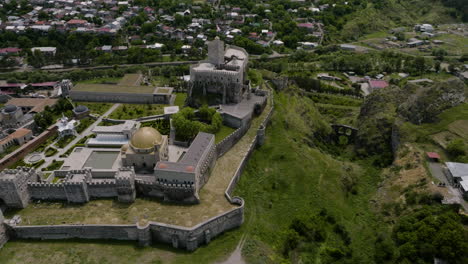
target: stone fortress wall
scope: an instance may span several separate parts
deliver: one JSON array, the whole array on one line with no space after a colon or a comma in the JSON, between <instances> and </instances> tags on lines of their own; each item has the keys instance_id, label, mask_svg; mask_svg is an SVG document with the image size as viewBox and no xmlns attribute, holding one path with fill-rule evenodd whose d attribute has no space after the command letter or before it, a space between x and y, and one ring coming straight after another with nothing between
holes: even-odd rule
<instances>
[{"instance_id":1,"label":"stone fortress wall","mask_svg":"<svg viewBox=\"0 0 468 264\"><path fill-rule=\"evenodd\" d=\"M71 98L75 101L103 102L116 103L121 103L144 104L150 104L155 103L154 98L154 94L148 93L149 94L126 93L117 93L97 92L77 91L71 90L70 93Z\"/></svg>"},{"instance_id":2,"label":"stone fortress wall","mask_svg":"<svg viewBox=\"0 0 468 264\"><path fill-rule=\"evenodd\" d=\"M121 201L133 202L135 198L131 198L135 193L135 186L134 182L135 176L135 171L131 168L121 168L116 171L105 170L103 171L93 171L88 169L69 171L55 171L53 176L66 178L75 175L87 175L85 181L72 182L71 181L54 183L42 182L29 182L28 187L30 198L37 200L46 200L65 201L77 203L83 203L95 198L111 198L116 197ZM131 197L124 197L129 195Z\"/></svg>"},{"instance_id":3,"label":"stone fortress wall","mask_svg":"<svg viewBox=\"0 0 468 264\"><path fill-rule=\"evenodd\" d=\"M274 107L272 106L257 132L257 136L253 139L234 176L231 180L225 192L226 198L233 204L239 205L238 207L214 217L195 226L190 228L151 221L145 224L123 225L52 225L30 226L20 226L13 222L5 221L5 225L0 225L0 247L7 241L9 237L21 239L68 239L72 238L91 239L109 239L138 241L139 245L146 246L156 242L169 244L176 248L185 249L189 251L193 251L201 245L209 243L215 237L226 231L240 226L244 220L244 202L242 198L238 197L231 197L233 191L252 153L256 146L264 142L265 129L272 115ZM221 156L225 153L247 132L248 128L240 127L224 140L215 147L220 150L217 157ZM97 186L88 188L89 193L93 193L90 189Z\"/></svg>"}]
</instances>

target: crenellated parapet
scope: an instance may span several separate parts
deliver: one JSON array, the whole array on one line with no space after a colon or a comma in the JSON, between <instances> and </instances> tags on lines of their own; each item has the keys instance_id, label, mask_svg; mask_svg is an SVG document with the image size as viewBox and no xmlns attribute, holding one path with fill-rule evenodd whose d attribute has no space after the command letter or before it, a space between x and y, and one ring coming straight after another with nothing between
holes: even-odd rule
<instances>
[{"instance_id":1,"label":"crenellated parapet","mask_svg":"<svg viewBox=\"0 0 468 264\"><path fill-rule=\"evenodd\" d=\"M7 207L16 208L25 208L29 202L30 196L28 189L28 182L35 182L39 179L39 175L34 169L26 167L19 167L16 169L7 169L0 172L0 197L5 203Z\"/></svg>"}]
</instances>

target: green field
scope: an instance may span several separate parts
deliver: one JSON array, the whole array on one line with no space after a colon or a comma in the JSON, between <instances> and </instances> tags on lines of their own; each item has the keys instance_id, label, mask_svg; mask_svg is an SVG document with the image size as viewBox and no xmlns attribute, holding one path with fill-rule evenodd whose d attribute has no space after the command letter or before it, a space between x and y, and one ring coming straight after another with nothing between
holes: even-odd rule
<instances>
[{"instance_id":1,"label":"green field","mask_svg":"<svg viewBox=\"0 0 468 264\"><path fill-rule=\"evenodd\" d=\"M222 258L233 251L240 237L240 230L232 232L228 232L210 242L210 246L203 246L192 253L181 250L174 249L169 246L161 245L160 244L149 247L142 248L137 246L136 242L104 241L89 240L45 241L9 241L0 251L0 264L32 263L37 264L50 264L59 263L70 264L74 263L97 264L108 264L133 263L148 264L171 263L183 264L202 263L211 263Z\"/></svg>"},{"instance_id":2,"label":"green field","mask_svg":"<svg viewBox=\"0 0 468 264\"><path fill-rule=\"evenodd\" d=\"M79 83L88 84L99 84L114 83L116 84L123 78L119 77L104 77L102 78L97 78L93 79L85 80L78 82L79 85Z\"/></svg>"},{"instance_id":3,"label":"green field","mask_svg":"<svg viewBox=\"0 0 468 264\"><path fill-rule=\"evenodd\" d=\"M118 82L118 85L129 86L136 86L140 85L140 82L142 78L142 75L140 74L125 74L123 78Z\"/></svg>"},{"instance_id":4,"label":"green field","mask_svg":"<svg viewBox=\"0 0 468 264\"><path fill-rule=\"evenodd\" d=\"M79 105L83 105L87 107L90 111L90 113L100 115L104 114L107 110L109 110L112 105L111 103L107 103L89 102L75 102L76 107L77 106Z\"/></svg>"},{"instance_id":5,"label":"green field","mask_svg":"<svg viewBox=\"0 0 468 264\"><path fill-rule=\"evenodd\" d=\"M408 138L408 141L425 141L429 140L429 136L438 133L449 130L449 125L458 120L468 120L468 104L465 103L445 111L438 116L439 121L434 123L427 123L420 125L415 125L408 122L404 123L402 128Z\"/></svg>"},{"instance_id":6,"label":"green field","mask_svg":"<svg viewBox=\"0 0 468 264\"><path fill-rule=\"evenodd\" d=\"M120 119L124 120L131 119L135 119L141 117L164 114L164 108L168 105L152 104L123 104L113 111L109 117L109 118L114 119Z\"/></svg>"},{"instance_id":7,"label":"green field","mask_svg":"<svg viewBox=\"0 0 468 264\"><path fill-rule=\"evenodd\" d=\"M315 214L324 208L340 222L350 234L352 255L348 263L371 263L373 259L375 235L379 221L370 208L369 201L375 193L379 179L379 171L363 165L339 160L316 148L310 147L309 139L311 131L320 130L320 117L313 108L307 107L311 100L282 95L275 96L275 111L271 125L267 129L267 137L266 144L254 152L234 194L246 199L246 227L247 239L243 251L250 263L280 263L284 257L281 253L285 241L286 229L296 216ZM315 252L314 258L318 264L328 248L334 246L334 242L328 240L317 249L310 248L310 252ZM345 192L346 180L350 178L356 180L356 194Z\"/></svg>"},{"instance_id":8,"label":"green field","mask_svg":"<svg viewBox=\"0 0 468 264\"><path fill-rule=\"evenodd\" d=\"M453 55L460 56L468 53L468 45L467 38L459 35L453 34L442 34L433 38L434 39L440 40L444 41L444 43L440 45L436 45L437 47L445 49L448 53L449 55Z\"/></svg>"}]
</instances>

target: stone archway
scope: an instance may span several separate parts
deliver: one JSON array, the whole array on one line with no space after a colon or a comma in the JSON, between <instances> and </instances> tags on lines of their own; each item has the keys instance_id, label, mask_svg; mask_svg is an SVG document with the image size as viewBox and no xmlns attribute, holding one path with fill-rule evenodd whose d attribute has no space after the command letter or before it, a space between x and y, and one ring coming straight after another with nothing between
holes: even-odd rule
<instances>
[{"instance_id":1,"label":"stone archway","mask_svg":"<svg viewBox=\"0 0 468 264\"><path fill-rule=\"evenodd\" d=\"M338 140L340 136L344 136L347 137L349 143L350 142L354 142L355 139L357 135L358 129L355 128L347 125L333 124L331 126L334 132L334 136L335 140Z\"/></svg>"}]
</instances>

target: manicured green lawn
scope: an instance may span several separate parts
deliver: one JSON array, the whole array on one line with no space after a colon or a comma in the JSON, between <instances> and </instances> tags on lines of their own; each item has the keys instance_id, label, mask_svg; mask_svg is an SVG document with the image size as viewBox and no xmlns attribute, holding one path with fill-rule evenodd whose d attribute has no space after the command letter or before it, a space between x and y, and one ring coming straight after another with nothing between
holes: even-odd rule
<instances>
[{"instance_id":1,"label":"manicured green lawn","mask_svg":"<svg viewBox=\"0 0 468 264\"><path fill-rule=\"evenodd\" d=\"M175 93L176 97L174 104L175 105L180 107L178 108L180 108L184 107L186 99L187 99L187 93Z\"/></svg>"},{"instance_id":2,"label":"manicured green lawn","mask_svg":"<svg viewBox=\"0 0 468 264\"><path fill-rule=\"evenodd\" d=\"M45 171L52 171L57 170L63 165L64 161L60 161L54 160L53 161L50 165L43 169Z\"/></svg>"},{"instance_id":3,"label":"manicured green lawn","mask_svg":"<svg viewBox=\"0 0 468 264\"><path fill-rule=\"evenodd\" d=\"M48 157L53 156L56 152L57 154L57 149L50 147L45 151L45 156Z\"/></svg>"},{"instance_id":4,"label":"manicured green lawn","mask_svg":"<svg viewBox=\"0 0 468 264\"><path fill-rule=\"evenodd\" d=\"M55 145L60 148L64 148L66 146L77 137L75 136L68 136L64 137L57 141Z\"/></svg>"},{"instance_id":5,"label":"manicured green lawn","mask_svg":"<svg viewBox=\"0 0 468 264\"><path fill-rule=\"evenodd\" d=\"M85 130L92 124L96 121L95 120L91 118L87 117L88 118L81 119L79 124L76 128L77 133L80 134Z\"/></svg>"},{"instance_id":6,"label":"manicured green lawn","mask_svg":"<svg viewBox=\"0 0 468 264\"><path fill-rule=\"evenodd\" d=\"M117 83L123 78L119 77L105 77L101 78L97 78L88 80L81 81L77 83L94 84L98 84L113 83Z\"/></svg>"},{"instance_id":7,"label":"manicured green lawn","mask_svg":"<svg viewBox=\"0 0 468 264\"><path fill-rule=\"evenodd\" d=\"M113 111L109 118L114 119L119 119L123 120L134 119L141 117L164 114L164 107L168 105L152 104L123 104L119 107Z\"/></svg>"},{"instance_id":8,"label":"manicured green lawn","mask_svg":"<svg viewBox=\"0 0 468 264\"><path fill-rule=\"evenodd\" d=\"M109 103L88 102L76 102L75 104L76 106L80 105L84 105L85 106L89 109L91 114L103 115L106 111L108 111L113 104Z\"/></svg>"}]
</instances>

